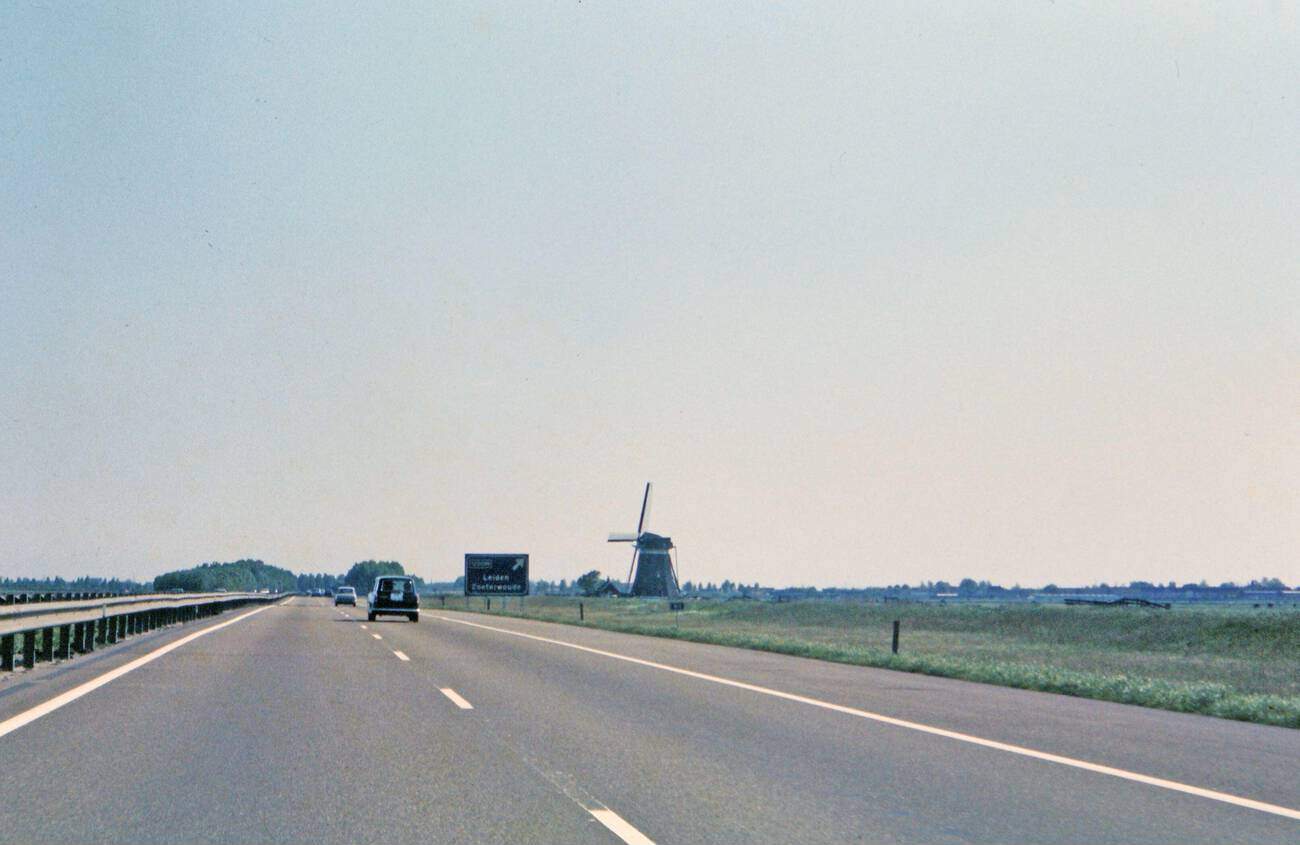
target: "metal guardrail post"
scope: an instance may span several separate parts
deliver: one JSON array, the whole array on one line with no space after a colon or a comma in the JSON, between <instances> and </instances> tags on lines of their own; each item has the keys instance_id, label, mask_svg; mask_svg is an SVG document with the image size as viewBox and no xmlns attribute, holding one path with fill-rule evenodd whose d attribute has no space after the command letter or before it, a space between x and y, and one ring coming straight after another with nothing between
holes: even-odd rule
<instances>
[{"instance_id":1,"label":"metal guardrail post","mask_svg":"<svg viewBox=\"0 0 1300 845\"><path fill-rule=\"evenodd\" d=\"M39 658L43 662L52 662L54 657L54 627L48 627L41 630L41 646Z\"/></svg>"},{"instance_id":2,"label":"metal guardrail post","mask_svg":"<svg viewBox=\"0 0 1300 845\"><path fill-rule=\"evenodd\" d=\"M0 670L8 672L14 670L14 662L15 640L13 634L0 635Z\"/></svg>"},{"instance_id":3,"label":"metal guardrail post","mask_svg":"<svg viewBox=\"0 0 1300 845\"><path fill-rule=\"evenodd\" d=\"M34 667L36 656L36 641L35 632L31 631L23 632L22 658L24 667L30 669Z\"/></svg>"},{"instance_id":4,"label":"metal guardrail post","mask_svg":"<svg viewBox=\"0 0 1300 845\"><path fill-rule=\"evenodd\" d=\"M69 623L59 628L59 642L58 657L62 660L67 660L71 658L73 653L72 644L72 627Z\"/></svg>"}]
</instances>

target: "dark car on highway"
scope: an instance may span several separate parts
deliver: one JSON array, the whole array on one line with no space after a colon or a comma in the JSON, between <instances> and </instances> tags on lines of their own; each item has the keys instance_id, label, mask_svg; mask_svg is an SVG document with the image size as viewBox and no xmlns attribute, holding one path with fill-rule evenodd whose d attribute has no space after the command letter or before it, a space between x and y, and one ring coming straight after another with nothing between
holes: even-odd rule
<instances>
[{"instance_id":1,"label":"dark car on highway","mask_svg":"<svg viewBox=\"0 0 1300 845\"><path fill-rule=\"evenodd\" d=\"M413 579L405 576L381 576L376 578L372 589L368 596L369 607L368 612L368 620L373 622L378 615L404 615L412 622L418 622L418 600Z\"/></svg>"}]
</instances>

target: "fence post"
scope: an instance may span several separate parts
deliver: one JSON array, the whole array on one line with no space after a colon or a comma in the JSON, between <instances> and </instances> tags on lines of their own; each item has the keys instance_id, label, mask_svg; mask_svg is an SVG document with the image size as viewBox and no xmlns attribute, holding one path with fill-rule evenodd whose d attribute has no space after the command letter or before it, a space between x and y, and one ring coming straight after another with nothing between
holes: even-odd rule
<instances>
[{"instance_id":1,"label":"fence post","mask_svg":"<svg viewBox=\"0 0 1300 845\"><path fill-rule=\"evenodd\" d=\"M486 610L490 612L491 608L491 599L490 597L486 597Z\"/></svg>"},{"instance_id":2,"label":"fence post","mask_svg":"<svg viewBox=\"0 0 1300 845\"><path fill-rule=\"evenodd\" d=\"M894 620L892 627L892 653L897 656L899 649L899 640L900 620Z\"/></svg>"},{"instance_id":3,"label":"fence post","mask_svg":"<svg viewBox=\"0 0 1300 845\"><path fill-rule=\"evenodd\" d=\"M585 617L584 612L584 604L580 600L579 605L579 620L583 622Z\"/></svg>"},{"instance_id":4,"label":"fence post","mask_svg":"<svg viewBox=\"0 0 1300 845\"><path fill-rule=\"evenodd\" d=\"M54 627L47 627L42 630L41 635L42 640L39 658L42 662L52 662L54 658Z\"/></svg>"}]
</instances>

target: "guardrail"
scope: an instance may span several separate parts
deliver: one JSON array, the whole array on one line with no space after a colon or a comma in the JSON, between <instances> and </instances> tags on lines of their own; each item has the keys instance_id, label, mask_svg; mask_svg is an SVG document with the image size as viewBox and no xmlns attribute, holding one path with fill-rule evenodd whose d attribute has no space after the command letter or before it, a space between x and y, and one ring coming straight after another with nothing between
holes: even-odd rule
<instances>
[{"instance_id":1,"label":"guardrail","mask_svg":"<svg viewBox=\"0 0 1300 845\"><path fill-rule=\"evenodd\" d=\"M131 593L93 592L50 592L30 591L0 592L0 606L19 604L85 600L136 595Z\"/></svg>"},{"instance_id":2,"label":"guardrail","mask_svg":"<svg viewBox=\"0 0 1300 845\"><path fill-rule=\"evenodd\" d=\"M20 665L30 670L38 663L70 659L76 655L93 653L96 647L114 644L130 636L162 627L204 619L247 604L274 601L291 594L245 594L226 597L178 598L169 603L166 598L155 598L152 602L167 605L116 613L110 613L115 605L105 604L98 607L82 607L62 610L56 606L39 615L43 617L66 616L66 621L52 620L0 633L0 671L10 672ZM0 615L0 622L34 614L24 612Z\"/></svg>"},{"instance_id":3,"label":"guardrail","mask_svg":"<svg viewBox=\"0 0 1300 845\"><path fill-rule=\"evenodd\" d=\"M284 594L256 593L249 592L229 593L223 592L188 593L105 594L102 598L83 600L68 600L54 604L41 603L12 605L0 607L0 626L7 622L20 617L37 616L84 611L88 609L117 608L126 605L150 604L180 602L195 602L200 599L209 600L254 596L271 597Z\"/></svg>"}]
</instances>

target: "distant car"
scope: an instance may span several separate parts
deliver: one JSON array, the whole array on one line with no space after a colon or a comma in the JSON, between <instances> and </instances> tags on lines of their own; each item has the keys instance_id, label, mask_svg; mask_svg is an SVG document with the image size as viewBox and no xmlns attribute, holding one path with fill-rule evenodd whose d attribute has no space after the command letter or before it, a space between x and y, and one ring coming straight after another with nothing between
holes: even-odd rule
<instances>
[{"instance_id":1,"label":"distant car","mask_svg":"<svg viewBox=\"0 0 1300 845\"><path fill-rule=\"evenodd\" d=\"M354 588L349 585L344 587L340 587L335 591L334 598L334 605L347 604L355 607L357 598L356 592Z\"/></svg>"},{"instance_id":2,"label":"distant car","mask_svg":"<svg viewBox=\"0 0 1300 845\"><path fill-rule=\"evenodd\" d=\"M374 585L368 596L368 621L374 621L378 615L404 615L412 622L418 622L419 617L418 610L419 605L413 579L406 576L380 576L375 579Z\"/></svg>"}]
</instances>

